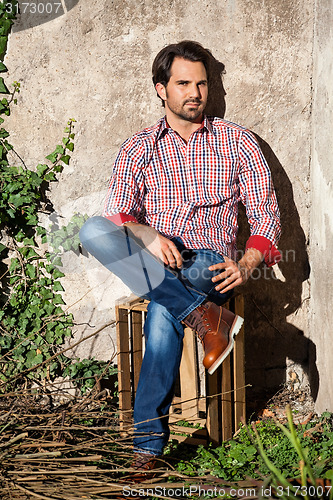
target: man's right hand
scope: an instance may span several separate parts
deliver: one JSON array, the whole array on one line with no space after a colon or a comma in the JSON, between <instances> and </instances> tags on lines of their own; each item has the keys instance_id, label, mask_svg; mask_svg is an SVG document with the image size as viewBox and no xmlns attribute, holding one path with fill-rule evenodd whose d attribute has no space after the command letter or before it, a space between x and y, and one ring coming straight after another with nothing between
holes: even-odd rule
<instances>
[{"instance_id":1,"label":"man's right hand","mask_svg":"<svg viewBox=\"0 0 333 500\"><path fill-rule=\"evenodd\" d=\"M166 265L174 269L177 268L181 268L182 264L182 257L175 244L170 240L162 235L154 228L138 223L128 222L123 225L128 228L133 234L137 238L141 239L145 247L156 257Z\"/></svg>"}]
</instances>

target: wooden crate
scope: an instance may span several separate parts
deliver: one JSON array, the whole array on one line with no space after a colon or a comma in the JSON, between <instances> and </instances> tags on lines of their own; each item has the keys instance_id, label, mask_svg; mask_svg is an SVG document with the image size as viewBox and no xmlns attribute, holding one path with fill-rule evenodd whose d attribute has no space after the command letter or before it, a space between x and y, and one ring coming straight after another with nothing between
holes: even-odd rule
<instances>
[{"instance_id":1,"label":"wooden crate","mask_svg":"<svg viewBox=\"0 0 333 500\"><path fill-rule=\"evenodd\" d=\"M211 440L215 445L231 438L234 432L238 430L241 417L245 417L244 331L243 327L236 337L234 349L214 374L210 375L199 367L198 342L194 333L190 328L184 327L184 344L179 376L176 392L170 411L170 417L171 439L177 439L192 444L201 444ZM143 326L147 309L148 302L133 295L128 298L121 298L116 303L118 379L120 422L121 431L125 433L131 430L133 425L132 412L144 349ZM232 299L225 306L243 317L243 297L239 295ZM193 427L176 424L184 420Z\"/></svg>"}]
</instances>

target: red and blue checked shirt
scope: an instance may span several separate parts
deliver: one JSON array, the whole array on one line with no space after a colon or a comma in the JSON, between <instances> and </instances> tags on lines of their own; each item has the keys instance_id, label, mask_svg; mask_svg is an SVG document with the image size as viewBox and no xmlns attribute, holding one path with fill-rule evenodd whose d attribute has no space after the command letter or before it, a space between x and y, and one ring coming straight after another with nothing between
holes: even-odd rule
<instances>
[{"instance_id":1,"label":"red and blue checked shirt","mask_svg":"<svg viewBox=\"0 0 333 500\"><path fill-rule=\"evenodd\" d=\"M168 125L165 116L153 126L145 129L124 142L115 161L103 215L119 225L129 221L142 223L153 227L166 237L180 237L186 247L194 249L211 249L234 259L236 255L238 200L245 205L251 233L246 248L256 248L264 254L266 264L271 265L281 259L276 247L280 234L279 211L269 169L255 138L247 129L219 118L206 116L200 128L191 135L187 143Z\"/></svg>"}]
</instances>

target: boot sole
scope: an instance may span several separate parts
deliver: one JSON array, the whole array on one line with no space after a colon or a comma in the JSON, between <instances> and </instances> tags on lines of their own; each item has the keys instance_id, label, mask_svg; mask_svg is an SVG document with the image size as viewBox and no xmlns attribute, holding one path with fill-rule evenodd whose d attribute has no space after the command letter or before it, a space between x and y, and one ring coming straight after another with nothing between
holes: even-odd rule
<instances>
[{"instance_id":1,"label":"boot sole","mask_svg":"<svg viewBox=\"0 0 333 500\"><path fill-rule=\"evenodd\" d=\"M239 332L243 324L244 320L243 318L237 315L236 315L230 330L229 342L227 347L219 357L212 365L207 371L211 375L213 374L226 358L232 350L234 345L234 338Z\"/></svg>"}]
</instances>

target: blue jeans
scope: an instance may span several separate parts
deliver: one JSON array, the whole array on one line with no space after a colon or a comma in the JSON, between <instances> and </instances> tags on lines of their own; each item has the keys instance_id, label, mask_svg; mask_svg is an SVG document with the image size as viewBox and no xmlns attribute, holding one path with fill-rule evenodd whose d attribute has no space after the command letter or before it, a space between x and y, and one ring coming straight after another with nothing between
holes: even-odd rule
<instances>
[{"instance_id":1,"label":"blue jeans","mask_svg":"<svg viewBox=\"0 0 333 500\"><path fill-rule=\"evenodd\" d=\"M168 417L182 353L183 335L183 327L181 321L207 298L221 306L231 297L232 291L222 294L216 291L211 278L220 271L208 271L210 265L224 261L223 256L209 249L186 249L179 238L172 239L183 257L183 264L181 270L174 270L166 266L144 248L142 242L136 239L126 227L120 227L105 218L96 216L88 220L80 230L80 239L85 249L125 283L136 295L150 299L144 329L146 344L134 406L134 447L142 451L160 455L169 437Z\"/></svg>"}]
</instances>

